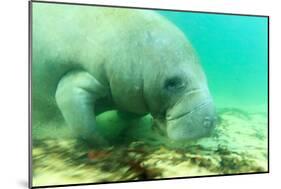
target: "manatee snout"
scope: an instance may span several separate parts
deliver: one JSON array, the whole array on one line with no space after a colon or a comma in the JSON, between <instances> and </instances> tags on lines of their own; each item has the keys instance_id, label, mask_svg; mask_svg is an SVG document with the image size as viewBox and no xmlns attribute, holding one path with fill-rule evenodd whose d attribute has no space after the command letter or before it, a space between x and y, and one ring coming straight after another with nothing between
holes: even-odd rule
<instances>
[{"instance_id":1,"label":"manatee snout","mask_svg":"<svg viewBox=\"0 0 281 189\"><path fill-rule=\"evenodd\" d=\"M204 137L210 135L215 126L216 122L216 112L213 101L211 97L208 92L204 92L200 91L201 92L195 92L188 95L181 101L168 111L166 120L167 128L167 134L170 139L178 141L185 141L199 138Z\"/></svg>"}]
</instances>

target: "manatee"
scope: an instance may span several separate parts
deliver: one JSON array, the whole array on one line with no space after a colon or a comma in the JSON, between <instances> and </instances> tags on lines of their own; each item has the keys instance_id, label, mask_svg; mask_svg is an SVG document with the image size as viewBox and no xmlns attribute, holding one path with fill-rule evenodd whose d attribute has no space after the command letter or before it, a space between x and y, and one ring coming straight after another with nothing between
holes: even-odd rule
<instances>
[{"instance_id":1,"label":"manatee","mask_svg":"<svg viewBox=\"0 0 281 189\"><path fill-rule=\"evenodd\" d=\"M71 129L76 138L90 143L94 141L104 141L97 130L96 115L109 110L117 110L123 114L129 114L140 118L148 114L160 123L158 127L172 140L179 141L187 141L209 135L215 126L216 115L213 101L208 88L207 80L195 51L190 42L181 30L165 18L152 10L145 10L62 5L39 4L33 3L32 37L32 89L33 109L37 112L46 113L46 108L54 108L53 112L61 114L66 123Z\"/></svg>"}]
</instances>

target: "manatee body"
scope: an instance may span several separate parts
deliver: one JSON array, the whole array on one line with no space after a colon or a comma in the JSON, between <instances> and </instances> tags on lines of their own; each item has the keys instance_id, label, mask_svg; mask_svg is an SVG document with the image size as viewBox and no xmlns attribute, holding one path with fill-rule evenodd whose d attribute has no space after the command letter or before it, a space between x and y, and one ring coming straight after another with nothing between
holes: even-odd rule
<instances>
[{"instance_id":1,"label":"manatee body","mask_svg":"<svg viewBox=\"0 0 281 189\"><path fill-rule=\"evenodd\" d=\"M162 130L164 130L168 137L174 140L188 140L208 135L214 127L215 111L211 96L209 92L205 76L194 51L189 41L179 29L163 17L150 10L134 10L110 8L83 7L79 6L38 4L34 3L33 7L32 80L32 87L33 109L37 112L43 111L47 107L57 108L66 122L74 132L76 137L90 142L94 140L102 140L97 131L95 115L113 109L141 117L147 114L151 114L155 120L160 120Z\"/></svg>"}]
</instances>

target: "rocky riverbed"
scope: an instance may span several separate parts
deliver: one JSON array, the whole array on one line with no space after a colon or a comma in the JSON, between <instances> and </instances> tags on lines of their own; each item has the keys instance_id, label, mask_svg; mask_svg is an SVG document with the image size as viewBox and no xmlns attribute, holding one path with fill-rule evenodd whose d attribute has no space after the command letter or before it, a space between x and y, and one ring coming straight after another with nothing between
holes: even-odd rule
<instances>
[{"instance_id":1,"label":"rocky riverbed","mask_svg":"<svg viewBox=\"0 0 281 189\"><path fill-rule=\"evenodd\" d=\"M113 141L111 145L102 149L89 149L81 147L72 139L66 138L53 137L47 138L33 137L33 148L32 152L33 164L33 186L73 184L84 183L98 183L119 181L142 180L146 180L177 177L189 177L193 176L264 172L268 171L267 146L268 131L267 124L267 114L261 113L249 113L238 109L228 108L219 110L219 119L216 128L210 137L202 138L202 139L185 143L175 143L166 139L151 136L145 137L140 134L141 130L140 124L150 125L151 118L146 118L139 122L130 122L137 126L115 140L122 141L115 145L113 136L105 132L104 133L109 139ZM114 118L104 121L104 117L100 117L97 121L104 122L105 128L114 122ZM116 134L120 134L122 130L115 129ZM146 127L148 133L152 133L150 127ZM134 137L132 133L138 133Z\"/></svg>"}]
</instances>

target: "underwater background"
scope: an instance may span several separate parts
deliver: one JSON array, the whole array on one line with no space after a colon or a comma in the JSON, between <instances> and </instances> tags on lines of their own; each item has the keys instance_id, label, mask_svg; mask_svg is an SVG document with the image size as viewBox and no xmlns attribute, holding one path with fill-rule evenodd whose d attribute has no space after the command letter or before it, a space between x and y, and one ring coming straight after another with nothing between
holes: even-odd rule
<instances>
[{"instance_id":1,"label":"underwater background","mask_svg":"<svg viewBox=\"0 0 281 189\"><path fill-rule=\"evenodd\" d=\"M268 62L268 37L267 17L261 17L215 14L184 12L157 11L178 26L188 37L199 56L200 60L208 79L209 87L214 98L217 107L235 107L250 111L254 111L267 112Z\"/></svg>"},{"instance_id":2,"label":"underwater background","mask_svg":"<svg viewBox=\"0 0 281 189\"><path fill-rule=\"evenodd\" d=\"M213 134L209 137L183 143L177 143L158 136L151 132L153 123L151 115L141 119L119 120L116 111L110 111L97 116L97 121L101 134L111 142L111 146L100 150L93 149L89 151L82 147L70 136L69 131L57 109L53 112L43 112L46 117L32 116L32 176L33 186L56 185L87 183L99 183L120 181L145 180L179 177L186 177L263 172L268 172L268 89L268 21L266 17L258 17L187 12L163 11L156 11L175 24L183 31L192 44L197 53L207 77L210 90L215 102L219 118ZM40 114L40 104L32 104L32 115ZM33 16L37 17L40 12L36 12L36 6L44 6L44 4L34 4L33 9ZM36 88L32 88L32 99L36 94ZM59 5L70 9L73 5ZM55 118L46 115L58 115Z\"/></svg>"}]
</instances>

